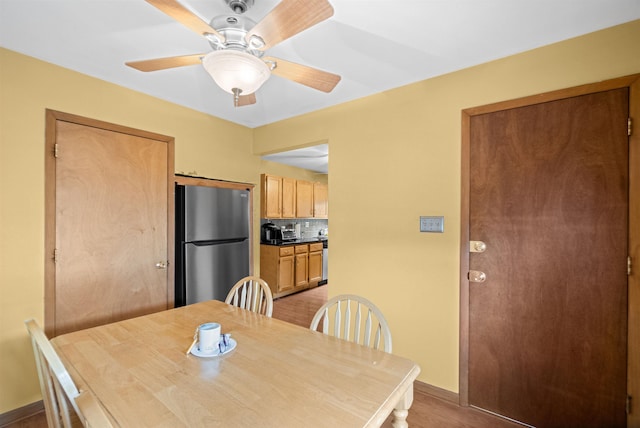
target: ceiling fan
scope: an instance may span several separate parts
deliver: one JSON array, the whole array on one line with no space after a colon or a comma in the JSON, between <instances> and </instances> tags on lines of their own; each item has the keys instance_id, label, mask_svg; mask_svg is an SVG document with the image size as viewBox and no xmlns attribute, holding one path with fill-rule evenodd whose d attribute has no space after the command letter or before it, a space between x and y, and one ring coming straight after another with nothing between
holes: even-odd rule
<instances>
[{"instance_id":1,"label":"ceiling fan","mask_svg":"<svg viewBox=\"0 0 640 428\"><path fill-rule=\"evenodd\" d=\"M149 3L187 27L205 37L213 48L213 52L139 61L125 62L126 65L141 71L147 72L202 63L205 69L222 89L233 95L235 107L256 104L255 91L273 74L324 92L331 92L340 80L341 76L307 66L264 55L266 50L320 22L327 19L333 15L333 8L327 0L283 0L257 24L241 14L254 4L254 0L224 0L234 13L214 17L209 24L201 19L176 0L145 0Z\"/></svg>"}]
</instances>

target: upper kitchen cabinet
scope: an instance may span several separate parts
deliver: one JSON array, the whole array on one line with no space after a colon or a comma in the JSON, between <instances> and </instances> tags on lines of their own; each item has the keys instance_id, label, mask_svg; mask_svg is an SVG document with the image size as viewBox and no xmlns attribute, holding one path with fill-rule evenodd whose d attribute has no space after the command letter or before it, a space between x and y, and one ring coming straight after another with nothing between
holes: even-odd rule
<instances>
[{"instance_id":1,"label":"upper kitchen cabinet","mask_svg":"<svg viewBox=\"0 0 640 428\"><path fill-rule=\"evenodd\" d=\"M261 218L279 219L284 218L328 218L328 193L327 184L265 174L261 174Z\"/></svg>"},{"instance_id":2,"label":"upper kitchen cabinet","mask_svg":"<svg viewBox=\"0 0 640 428\"><path fill-rule=\"evenodd\" d=\"M296 218L296 180L292 178L282 177L282 201L281 205L282 209L282 218Z\"/></svg>"},{"instance_id":3,"label":"upper kitchen cabinet","mask_svg":"<svg viewBox=\"0 0 640 428\"><path fill-rule=\"evenodd\" d=\"M314 215L314 201L313 196L314 186L312 182L297 180L296 183L296 218L312 218Z\"/></svg>"},{"instance_id":4,"label":"upper kitchen cabinet","mask_svg":"<svg viewBox=\"0 0 640 428\"><path fill-rule=\"evenodd\" d=\"M282 177L272 176L273 175L261 174L261 218L282 218L282 197L283 181Z\"/></svg>"},{"instance_id":5,"label":"upper kitchen cabinet","mask_svg":"<svg viewBox=\"0 0 640 428\"><path fill-rule=\"evenodd\" d=\"M313 188L314 214L313 214L315 218L328 218L328 186L323 183L315 182Z\"/></svg>"}]
</instances>

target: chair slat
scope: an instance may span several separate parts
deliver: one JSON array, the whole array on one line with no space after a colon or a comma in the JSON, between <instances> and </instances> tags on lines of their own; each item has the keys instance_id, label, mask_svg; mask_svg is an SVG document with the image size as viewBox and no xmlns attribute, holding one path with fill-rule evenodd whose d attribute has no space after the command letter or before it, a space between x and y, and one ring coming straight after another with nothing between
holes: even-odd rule
<instances>
[{"instance_id":1,"label":"chair slat","mask_svg":"<svg viewBox=\"0 0 640 428\"><path fill-rule=\"evenodd\" d=\"M241 299L239 307L246 309L247 293L247 288L246 283L243 283L241 287Z\"/></svg>"},{"instance_id":2,"label":"chair slat","mask_svg":"<svg viewBox=\"0 0 640 428\"><path fill-rule=\"evenodd\" d=\"M324 312L323 310L323 325L322 332L325 334L329 334L329 313L328 308L325 308Z\"/></svg>"},{"instance_id":3,"label":"chair slat","mask_svg":"<svg viewBox=\"0 0 640 428\"><path fill-rule=\"evenodd\" d=\"M369 308L367 315L366 321L365 324L364 345L366 346L370 346L370 341L372 322L372 312Z\"/></svg>"},{"instance_id":4,"label":"chair slat","mask_svg":"<svg viewBox=\"0 0 640 428\"><path fill-rule=\"evenodd\" d=\"M374 345L375 348L379 348L380 344L381 336L381 329L380 324L376 330Z\"/></svg>"},{"instance_id":5,"label":"chair slat","mask_svg":"<svg viewBox=\"0 0 640 428\"><path fill-rule=\"evenodd\" d=\"M340 338L341 338L341 334L340 330L341 324L341 302L339 301L336 306L336 311L334 317L334 336Z\"/></svg>"},{"instance_id":6,"label":"chair slat","mask_svg":"<svg viewBox=\"0 0 640 428\"><path fill-rule=\"evenodd\" d=\"M351 311L351 301L347 299L346 304L344 318L344 325L343 334L342 338L345 340L350 340L350 333ZM357 342L357 338L356 336L356 340Z\"/></svg>"}]
</instances>

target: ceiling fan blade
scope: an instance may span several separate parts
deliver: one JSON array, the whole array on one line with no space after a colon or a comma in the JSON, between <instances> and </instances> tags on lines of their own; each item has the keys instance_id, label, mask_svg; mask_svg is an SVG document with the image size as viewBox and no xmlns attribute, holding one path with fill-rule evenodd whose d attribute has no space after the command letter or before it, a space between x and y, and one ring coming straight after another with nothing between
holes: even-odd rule
<instances>
[{"instance_id":1,"label":"ceiling fan blade","mask_svg":"<svg viewBox=\"0 0 640 428\"><path fill-rule=\"evenodd\" d=\"M265 45L258 48L264 51L310 27L332 16L334 12L333 8L327 0L283 0L270 12L246 35L245 39L247 43L251 43L252 36L258 36L264 41Z\"/></svg>"},{"instance_id":2,"label":"ceiling fan blade","mask_svg":"<svg viewBox=\"0 0 640 428\"><path fill-rule=\"evenodd\" d=\"M271 73L307 86L327 93L332 91L341 79L341 76L303 65L271 57L264 57L263 60L267 62L271 61L277 64Z\"/></svg>"},{"instance_id":3,"label":"ceiling fan blade","mask_svg":"<svg viewBox=\"0 0 640 428\"><path fill-rule=\"evenodd\" d=\"M201 58L206 54L192 54L194 55L189 55L173 57L160 58L148 60L126 62L125 64L140 71L147 72L179 67L192 65L201 63Z\"/></svg>"},{"instance_id":4,"label":"ceiling fan blade","mask_svg":"<svg viewBox=\"0 0 640 428\"><path fill-rule=\"evenodd\" d=\"M255 93L253 93L246 95L242 96L242 95L238 97L238 100L234 107L240 107L248 105L255 104L256 102L256 98Z\"/></svg>"},{"instance_id":5,"label":"ceiling fan blade","mask_svg":"<svg viewBox=\"0 0 640 428\"><path fill-rule=\"evenodd\" d=\"M176 0L146 0L147 2L193 31L201 35L205 35L208 33L215 35L221 43L225 41L225 37L196 15Z\"/></svg>"}]
</instances>

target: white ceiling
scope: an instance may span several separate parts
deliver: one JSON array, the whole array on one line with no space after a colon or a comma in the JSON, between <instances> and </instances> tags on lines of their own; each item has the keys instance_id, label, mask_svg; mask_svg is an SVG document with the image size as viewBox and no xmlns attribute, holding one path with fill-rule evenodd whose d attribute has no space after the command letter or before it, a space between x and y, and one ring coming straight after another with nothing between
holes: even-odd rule
<instances>
[{"instance_id":1,"label":"white ceiling","mask_svg":"<svg viewBox=\"0 0 640 428\"><path fill-rule=\"evenodd\" d=\"M538 47L640 18L640 0L329 0L335 9L333 17L270 49L269 55L339 74L343 78L331 94L327 94L273 75L256 94L258 102L254 105L234 109L231 95L220 90L200 65L143 73L123 65L127 61L209 52L211 48L206 40L167 16L143 0L0 0L0 46L227 120L249 127L256 127ZM184 0L184 4L207 22L214 16L230 12L223 0ZM258 22L279 0L255 0L255 6L245 14Z\"/></svg>"},{"instance_id":2,"label":"white ceiling","mask_svg":"<svg viewBox=\"0 0 640 428\"><path fill-rule=\"evenodd\" d=\"M263 159L313 171L324 174L328 174L328 155L329 151L328 144L319 145L293 150L262 156Z\"/></svg>"}]
</instances>

